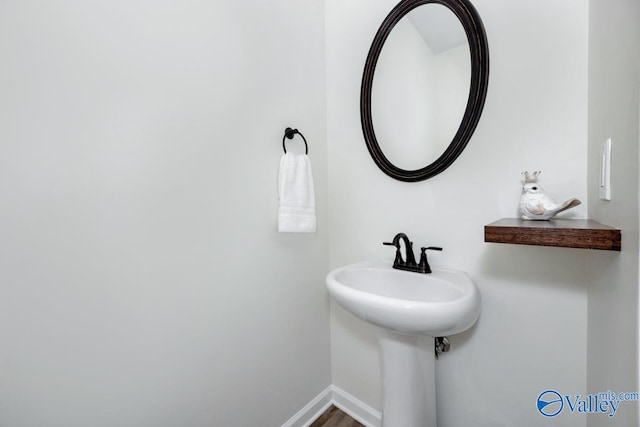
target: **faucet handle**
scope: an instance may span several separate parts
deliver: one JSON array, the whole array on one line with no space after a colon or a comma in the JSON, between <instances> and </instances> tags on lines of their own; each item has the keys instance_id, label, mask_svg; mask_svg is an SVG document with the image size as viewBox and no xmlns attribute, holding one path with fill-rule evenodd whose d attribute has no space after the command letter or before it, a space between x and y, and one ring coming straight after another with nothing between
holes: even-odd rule
<instances>
[{"instance_id":1,"label":"faucet handle","mask_svg":"<svg viewBox=\"0 0 640 427\"><path fill-rule=\"evenodd\" d=\"M396 247L396 251L394 263L394 266L404 264L404 261L401 255L400 250L400 246L399 242L394 243L392 242L383 242L383 245L391 246L395 246Z\"/></svg>"},{"instance_id":2,"label":"faucet handle","mask_svg":"<svg viewBox=\"0 0 640 427\"><path fill-rule=\"evenodd\" d=\"M421 255L419 263L419 268L420 266L423 270L424 268L425 273L431 273L431 269L427 260L426 250L433 250L440 251L444 250L440 247L421 247Z\"/></svg>"}]
</instances>

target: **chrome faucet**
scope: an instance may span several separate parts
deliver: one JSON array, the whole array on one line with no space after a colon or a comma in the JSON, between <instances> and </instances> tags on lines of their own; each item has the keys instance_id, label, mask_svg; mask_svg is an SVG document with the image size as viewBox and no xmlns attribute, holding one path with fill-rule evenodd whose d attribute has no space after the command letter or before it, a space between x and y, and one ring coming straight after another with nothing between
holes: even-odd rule
<instances>
[{"instance_id":1,"label":"chrome faucet","mask_svg":"<svg viewBox=\"0 0 640 427\"><path fill-rule=\"evenodd\" d=\"M416 262L413 250L413 244L405 233L398 233L394 238L392 242L383 242L384 245L395 246L396 248L396 253L393 268L403 270L427 274L432 272L427 259L426 250L433 250L442 251L442 247L421 247L421 254L419 263ZM402 258L400 240L404 242L406 258L406 261Z\"/></svg>"}]
</instances>

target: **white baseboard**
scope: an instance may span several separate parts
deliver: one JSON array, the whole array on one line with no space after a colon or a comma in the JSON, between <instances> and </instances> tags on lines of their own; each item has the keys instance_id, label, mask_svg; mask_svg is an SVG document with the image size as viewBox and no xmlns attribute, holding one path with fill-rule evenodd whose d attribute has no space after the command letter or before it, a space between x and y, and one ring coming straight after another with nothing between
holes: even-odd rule
<instances>
[{"instance_id":1,"label":"white baseboard","mask_svg":"<svg viewBox=\"0 0 640 427\"><path fill-rule=\"evenodd\" d=\"M307 427L316 419L329 408L332 403L332 386L330 386L322 392L306 405L284 424L281 427Z\"/></svg>"},{"instance_id":2,"label":"white baseboard","mask_svg":"<svg viewBox=\"0 0 640 427\"><path fill-rule=\"evenodd\" d=\"M339 388L332 385L332 403L353 418L367 427L381 427L381 413Z\"/></svg>"},{"instance_id":3,"label":"white baseboard","mask_svg":"<svg viewBox=\"0 0 640 427\"><path fill-rule=\"evenodd\" d=\"M336 386L331 385L317 396L281 427L307 427L323 413L333 404L353 418L367 427L381 427L381 413Z\"/></svg>"}]
</instances>

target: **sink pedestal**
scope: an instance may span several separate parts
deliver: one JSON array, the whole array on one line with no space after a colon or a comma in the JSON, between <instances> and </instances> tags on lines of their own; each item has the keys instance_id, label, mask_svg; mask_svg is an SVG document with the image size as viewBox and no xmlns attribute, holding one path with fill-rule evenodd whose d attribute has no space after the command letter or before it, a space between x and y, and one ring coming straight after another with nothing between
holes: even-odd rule
<instances>
[{"instance_id":1,"label":"sink pedestal","mask_svg":"<svg viewBox=\"0 0 640 427\"><path fill-rule=\"evenodd\" d=\"M383 391L382 408L382 427L436 427L435 360L434 352L435 348L434 337L403 335L386 330L380 330L380 345L382 357L382 387Z\"/></svg>"}]
</instances>

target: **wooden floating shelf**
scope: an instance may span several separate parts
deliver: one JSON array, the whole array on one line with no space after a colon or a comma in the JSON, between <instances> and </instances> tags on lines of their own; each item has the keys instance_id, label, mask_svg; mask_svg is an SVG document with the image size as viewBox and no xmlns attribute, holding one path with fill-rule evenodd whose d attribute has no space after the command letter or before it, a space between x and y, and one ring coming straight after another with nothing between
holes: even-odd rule
<instances>
[{"instance_id":1,"label":"wooden floating shelf","mask_svg":"<svg viewBox=\"0 0 640 427\"><path fill-rule=\"evenodd\" d=\"M512 218L505 218L485 226L485 242L527 245L561 247L606 250L621 251L621 233L618 229L587 219L552 219L548 221L535 221Z\"/></svg>"}]
</instances>

